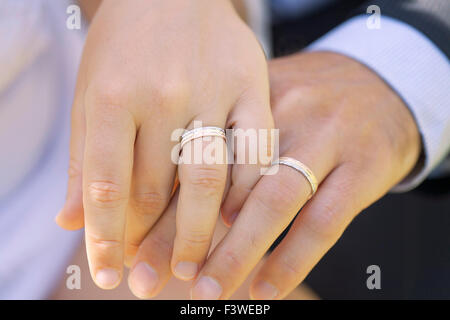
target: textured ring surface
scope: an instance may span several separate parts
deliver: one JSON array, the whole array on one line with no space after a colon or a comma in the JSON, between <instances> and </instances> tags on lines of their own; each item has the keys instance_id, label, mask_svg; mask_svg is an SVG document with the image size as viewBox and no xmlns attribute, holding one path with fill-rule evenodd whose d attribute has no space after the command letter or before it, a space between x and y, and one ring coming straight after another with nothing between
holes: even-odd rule
<instances>
[{"instance_id":1,"label":"textured ring surface","mask_svg":"<svg viewBox=\"0 0 450 320\"><path fill-rule=\"evenodd\" d=\"M180 149L184 149L182 148L189 142L195 139L208 136L215 136L223 138L226 143L226 135L225 130L219 127L199 127L201 128L196 128L185 132L181 137L181 143Z\"/></svg>"},{"instance_id":2,"label":"textured ring surface","mask_svg":"<svg viewBox=\"0 0 450 320\"><path fill-rule=\"evenodd\" d=\"M311 193L309 198L310 198L315 194L317 190L318 184L317 180L314 174L306 165L299 161L295 159L288 157L280 157L279 159L274 162L273 161L273 165L285 165L290 167L296 170L302 174L308 181L311 187Z\"/></svg>"}]
</instances>

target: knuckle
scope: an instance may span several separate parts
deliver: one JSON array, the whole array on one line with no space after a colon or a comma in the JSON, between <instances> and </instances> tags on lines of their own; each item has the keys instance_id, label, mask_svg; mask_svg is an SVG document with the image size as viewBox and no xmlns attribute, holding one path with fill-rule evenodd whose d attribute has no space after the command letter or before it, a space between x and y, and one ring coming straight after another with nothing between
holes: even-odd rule
<instances>
[{"instance_id":1,"label":"knuckle","mask_svg":"<svg viewBox=\"0 0 450 320\"><path fill-rule=\"evenodd\" d=\"M292 278L297 279L302 277L303 273L301 266L293 259L290 257L284 257L280 262L280 269L278 270L282 270L285 275L287 275L288 278Z\"/></svg>"},{"instance_id":2,"label":"knuckle","mask_svg":"<svg viewBox=\"0 0 450 320\"><path fill-rule=\"evenodd\" d=\"M254 198L255 202L257 203L258 207L262 208L265 210L260 210L261 213L266 213L266 214L270 220L273 220L277 218L275 218L282 209L279 209L282 207L280 207L272 201L266 197L258 193L255 193Z\"/></svg>"},{"instance_id":3,"label":"knuckle","mask_svg":"<svg viewBox=\"0 0 450 320\"><path fill-rule=\"evenodd\" d=\"M256 199L265 207L270 211L275 213L288 212L298 209L299 198L299 194L295 191L293 186L288 185L287 183L280 182L275 185L268 186L263 195L255 192Z\"/></svg>"},{"instance_id":4,"label":"knuckle","mask_svg":"<svg viewBox=\"0 0 450 320\"><path fill-rule=\"evenodd\" d=\"M300 191L299 193L300 187L298 181L292 182L287 182L283 180L277 184L273 190L272 194L276 197L278 204L282 206L286 210L290 210L298 206L300 199Z\"/></svg>"},{"instance_id":5,"label":"knuckle","mask_svg":"<svg viewBox=\"0 0 450 320\"><path fill-rule=\"evenodd\" d=\"M313 84L308 84L303 82L294 86L290 83L286 83L284 86L279 86L275 95L276 100L278 105L286 105L290 104L294 102L300 103L304 103L312 101L316 95L315 94L315 90L317 90Z\"/></svg>"},{"instance_id":6,"label":"knuckle","mask_svg":"<svg viewBox=\"0 0 450 320\"><path fill-rule=\"evenodd\" d=\"M103 82L92 84L86 89L85 98L88 102L94 106L119 106L123 105L126 100L127 95L127 88L120 84L123 81L106 81Z\"/></svg>"},{"instance_id":7,"label":"knuckle","mask_svg":"<svg viewBox=\"0 0 450 320\"><path fill-rule=\"evenodd\" d=\"M258 213L258 217L267 225L276 226L278 227L288 219L291 220L291 216L287 216L292 212L285 207L280 203L278 202L277 198L266 197L260 194L255 194L254 200L258 209L259 207ZM253 242L257 241L256 237L255 239L249 239Z\"/></svg>"},{"instance_id":8,"label":"knuckle","mask_svg":"<svg viewBox=\"0 0 450 320\"><path fill-rule=\"evenodd\" d=\"M190 89L188 84L189 82L185 80L177 78L176 80L168 81L163 84L159 83L153 87L154 96L157 101L159 101L159 104L165 107L177 106L177 107L185 105L184 102L188 101Z\"/></svg>"},{"instance_id":9,"label":"knuckle","mask_svg":"<svg viewBox=\"0 0 450 320\"><path fill-rule=\"evenodd\" d=\"M132 197L132 205L138 215L145 215L153 213L158 213L162 212L165 208L168 202L167 197L163 196L162 193L156 192L142 192L140 193L135 193Z\"/></svg>"},{"instance_id":10,"label":"knuckle","mask_svg":"<svg viewBox=\"0 0 450 320\"><path fill-rule=\"evenodd\" d=\"M204 166L193 169L192 172L187 174L187 177L190 185L195 188L201 189L202 193L207 193L204 195L210 195L215 194L222 190L224 186L225 177L224 170L211 166Z\"/></svg>"},{"instance_id":11,"label":"knuckle","mask_svg":"<svg viewBox=\"0 0 450 320\"><path fill-rule=\"evenodd\" d=\"M182 242L184 247L186 248L186 250L192 249L200 247L209 246L209 245L211 241L211 235L203 231L189 231L185 230L184 232L179 235L180 242Z\"/></svg>"},{"instance_id":12,"label":"knuckle","mask_svg":"<svg viewBox=\"0 0 450 320\"><path fill-rule=\"evenodd\" d=\"M148 238L143 244L143 245L146 249L147 250L154 251L165 252L169 254L172 252L173 246L173 242L166 238L161 235L156 235Z\"/></svg>"},{"instance_id":13,"label":"knuckle","mask_svg":"<svg viewBox=\"0 0 450 320\"><path fill-rule=\"evenodd\" d=\"M102 252L106 252L112 250L121 250L123 244L122 241L121 241L114 239L106 239L102 237L95 235L87 233L86 234L86 240L89 244L91 246L98 252L98 251Z\"/></svg>"},{"instance_id":14,"label":"knuckle","mask_svg":"<svg viewBox=\"0 0 450 320\"><path fill-rule=\"evenodd\" d=\"M245 266L237 254L236 251L232 250L226 250L223 255L222 259L221 260L226 270L229 270L230 274L236 274L244 269Z\"/></svg>"},{"instance_id":15,"label":"knuckle","mask_svg":"<svg viewBox=\"0 0 450 320\"><path fill-rule=\"evenodd\" d=\"M68 175L70 180L71 179L81 177L82 171L82 167L80 163L76 159L72 158L71 158L69 162Z\"/></svg>"},{"instance_id":16,"label":"knuckle","mask_svg":"<svg viewBox=\"0 0 450 320\"><path fill-rule=\"evenodd\" d=\"M135 256L139 249L140 245L139 243L130 241L127 241L126 244L126 252L128 255L132 255Z\"/></svg>"},{"instance_id":17,"label":"knuckle","mask_svg":"<svg viewBox=\"0 0 450 320\"><path fill-rule=\"evenodd\" d=\"M108 181L93 181L88 184L87 191L88 200L94 205L103 208L114 208L119 206L123 204L126 199L125 192L122 191L122 187L115 183Z\"/></svg>"},{"instance_id":18,"label":"knuckle","mask_svg":"<svg viewBox=\"0 0 450 320\"><path fill-rule=\"evenodd\" d=\"M308 215L304 215L304 224L307 229L320 238L327 239L331 239L335 237L338 232L340 228L340 222L338 218L337 207L328 202L322 203L322 205L320 210Z\"/></svg>"}]
</instances>

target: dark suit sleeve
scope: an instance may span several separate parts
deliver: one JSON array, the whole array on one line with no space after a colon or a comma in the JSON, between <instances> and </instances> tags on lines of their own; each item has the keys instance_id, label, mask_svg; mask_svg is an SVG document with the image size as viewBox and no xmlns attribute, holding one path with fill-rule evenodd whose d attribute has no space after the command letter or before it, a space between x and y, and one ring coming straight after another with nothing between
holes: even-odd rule
<instances>
[{"instance_id":1,"label":"dark suit sleeve","mask_svg":"<svg viewBox=\"0 0 450 320\"><path fill-rule=\"evenodd\" d=\"M372 1L368 1L353 14L365 14L369 5L376 5L380 7L382 16L385 15L398 19L412 26L427 36L431 41L435 43L448 58L450 57L450 0L376 0Z\"/></svg>"}]
</instances>

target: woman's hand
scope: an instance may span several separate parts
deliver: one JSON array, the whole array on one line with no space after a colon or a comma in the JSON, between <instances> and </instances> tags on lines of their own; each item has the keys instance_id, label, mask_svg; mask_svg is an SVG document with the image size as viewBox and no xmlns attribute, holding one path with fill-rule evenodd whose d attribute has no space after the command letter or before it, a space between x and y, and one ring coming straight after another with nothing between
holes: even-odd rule
<instances>
[{"instance_id":1,"label":"woman's hand","mask_svg":"<svg viewBox=\"0 0 450 320\"><path fill-rule=\"evenodd\" d=\"M91 273L98 286L107 289L114 288L120 282L124 259L130 263L145 235L169 205L178 163L171 161L172 149L178 142L170 140L172 133L179 128L192 128L194 121L201 121L203 126L266 129L274 127L270 110L267 66L263 52L253 34L239 18L229 0L199 0L195 1L175 0L146 0L122 1L104 0L91 24L80 68L73 108L72 121L70 176L66 203L56 220L65 229L78 229L85 225L86 243ZM194 164L178 166L178 174L181 186L176 214L177 228L171 268L177 277L187 280L195 277L207 254L225 187L227 164ZM233 168L234 182L244 190L250 190L259 178L259 169L254 166ZM217 143L224 145L224 141L217 137Z\"/></svg>"},{"instance_id":2,"label":"woman's hand","mask_svg":"<svg viewBox=\"0 0 450 320\"><path fill-rule=\"evenodd\" d=\"M383 195L408 174L417 162L421 145L418 131L412 116L400 98L372 71L352 59L333 53L303 53L272 61L269 65L273 111L276 127L280 129L280 155L295 158L310 167L320 183L317 193L307 202L312 189L304 176L292 168L280 165L277 175L262 176L241 209L240 200L228 196L222 210L223 218L232 227L227 235L213 251L195 281L192 293L194 299L226 299L238 288L275 240L303 208L283 241L271 254L253 281L250 294L254 299L281 299L297 286L338 239L355 216ZM170 230L170 219L160 221L148 235L138 254L137 259L153 266L159 274L165 275L170 271L162 263L154 264L155 256L163 259L169 255L173 234L161 230ZM139 283L132 273L130 284L140 283L140 292L145 292L146 278L141 275ZM154 243L165 243L165 248L158 248ZM236 211L240 212L235 221L233 217ZM157 294L157 290L153 290L151 295Z\"/></svg>"}]
</instances>

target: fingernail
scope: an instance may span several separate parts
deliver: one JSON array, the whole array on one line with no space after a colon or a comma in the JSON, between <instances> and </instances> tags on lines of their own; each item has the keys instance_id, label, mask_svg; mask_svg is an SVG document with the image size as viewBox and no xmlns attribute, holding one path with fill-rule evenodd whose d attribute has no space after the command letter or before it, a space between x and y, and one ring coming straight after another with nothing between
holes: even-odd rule
<instances>
[{"instance_id":1,"label":"fingernail","mask_svg":"<svg viewBox=\"0 0 450 320\"><path fill-rule=\"evenodd\" d=\"M174 275L178 278L182 280L192 280L196 275L198 271L198 266L196 263L192 262L181 262L177 263L174 269Z\"/></svg>"},{"instance_id":2,"label":"fingernail","mask_svg":"<svg viewBox=\"0 0 450 320\"><path fill-rule=\"evenodd\" d=\"M219 299L222 293L222 288L218 282L212 278L207 276L202 276L194 287L191 292L191 298L195 300L215 300Z\"/></svg>"},{"instance_id":3,"label":"fingernail","mask_svg":"<svg viewBox=\"0 0 450 320\"><path fill-rule=\"evenodd\" d=\"M129 279L129 286L132 291L137 297L142 298L146 298L150 296L158 284L159 278L157 273L151 266L144 262L139 262L133 269L130 274Z\"/></svg>"},{"instance_id":4,"label":"fingernail","mask_svg":"<svg viewBox=\"0 0 450 320\"><path fill-rule=\"evenodd\" d=\"M265 281L261 281L252 287L251 293L252 299L259 300L271 300L275 299L278 295L279 294L278 289L271 284Z\"/></svg>"},{"instance_id":5,"label":"fingernail","mask_svg":"<svg viewBox=\"0 0 450 320\"><path fill-rule=\"evenodd\" d=\"M119 283L120 279L120 275L119 274L116 270L112 269L102 269L98 271L97 270L96 277L95 275L97 285L103 289L112 289L116 287Z\"/></svg>"}]
</instances>

